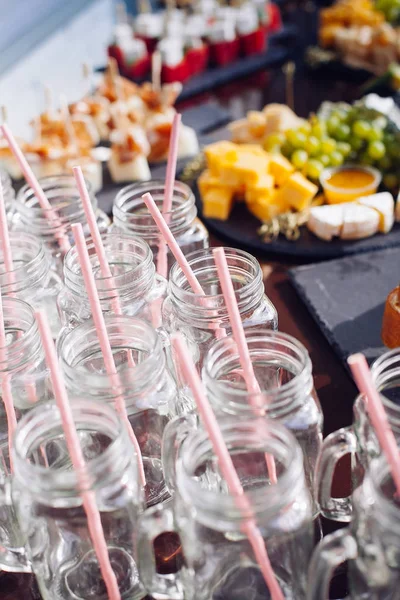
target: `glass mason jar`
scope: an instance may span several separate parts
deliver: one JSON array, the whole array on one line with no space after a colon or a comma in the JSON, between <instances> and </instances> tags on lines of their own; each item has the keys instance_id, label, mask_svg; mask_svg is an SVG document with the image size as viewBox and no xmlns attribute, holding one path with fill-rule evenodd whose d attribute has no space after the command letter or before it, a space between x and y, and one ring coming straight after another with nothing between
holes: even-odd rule
<instances>
[{"instance_id":1,"label":"glass mason jar","mask_svg":"<svg viewBox=\"0 0 400 600\"><path fill-rule=\"evenodd\" d=\"M45 211L41 208L37 199L29 185L23 186L17 195L12 225L13 229L20 231L27 231L37 236L50 251L53 258L55 270L61 275L62 269L63 254L56 238L56 234L64 234L72 244L72 235L70 226L75 223L81 223L84 229L85 235L89 235L89 229L87 225L82 203L77 189L75 180L72 175L57 175L40 179L39 182L52 207L54 207L57 218L57 223L51 222L46 216ZM106 232L111 222L106 214L98 208L96 196L91 192L91 185L86 182L94 210L97 216L97 222L100 232Z\"/></svg>"},{"instance_id":2,"label":"glass mason jar","mask_svg":"<svg viewBox=\"0 0 400 600\"><path fill-rule=\"evenodd\" d=\"M0 379L8 378L10 383L13 401L18 417L23 413L29 410L38 402L53 400L53 391L45 361L44 354L37 325L32 307L23 301L12 297L6 297L2 298L5 331L7 344L4 350L5 359L0 361ZM8 434L6 415L3 402L0 402L0 439L5 439Z\"/></svg>"},{"instance_id":3,"label":"glass mason jar","mask_svg":"<svg viewBox=\"0 0 400 600\"><path fill-rule=\"evenodd\" d=\"M220 473L218 462L207 434L202 428L191 433L185 440L177 467L177 490L171 505L157 506L147 510L141 517L139 528L139 572L146 588L153 597L192 600L240 600L244 598L261 599L270 597L249 541L243 531L244 521L248 519L237 505ZM311 499L305 483L301 449L290 432L280 424L268 422L264 419L250 419L226 418L220 421L221 432L252 509L252 515L264 541L271 565L285 598L293 600L305 599L307 566L313 547L313 533ZM152 543L163 531L173 529L180 535L184 559L181 571L175 575L162 576L156 572ZM265 452L273 456L277 467L277 484L270 485L265 458Z\"/></svg>"},{"instance_id":4,"label":"glass mason jar","mask_svg":"<svg viewBox=\"0 0 400 600\"><path fill-rule=\"evenodd\" d=\"M323 414L313 385L312 364L308 353L304 346L293 337L284 333L258 330L250 330L245 334L254 370L263 398L261 404L259 397L251 399L241 372L241 367L236 345L232 336L213 342L205 358L202 371L202 378L206 388L208 397L217 415L230 415L240 418L249 418L255 414L254 406L261 405L261 410L257 413L279 421L289 429L297 440L303 452L304 468L307 486L312 496L314 496L314 479L317 460L322 444ZM313 514L318 515L319 510L315 501Z\"/></svg>"},{"instance_id":5,"label":"glass mason jar","mask_svg":"<svg viewBox=\"0 0 400 600\"><path fill-rule=\"evenodd\" d=\"M0 168L0 181L2 189L5 207L8 222L10 223L11 221L15 205L15 193L10 175L4 169Z\"/></svg>"},{"instance_id":6,"label":"glass mason jar","mask_svg":"<svg viewBox=\"0 0 400 600\"><path fill-rule=\"evenodd\" d=\"M103 313L109 313L114 314L116 307L120 309L121 314L139 317L157 326L161 324L158 319L161 303L166 294L167 283L164 278L156 274L151 251L147 243L139 238L128 234L106 233L102 238L110 268L113 278L103 278L101 272L94 244L90 237L87 241L87 246L94 274ZM58 299L58 304L64 328L71 329L91 318L91 311L77 252L76 248L72 247L66 255L64 261L64 288Z\"/></svg>"},{"instance_id":7,"label":"glass mason jar","mask_svg":"<svg viewBox=\"0 0 400 600\"><path fill-rule=\"evenodd\" d=\"M33 410L22 419L17 428L13 452L14 473L10 487L13 504L31 568L36 577L43 600L104 600L108 597L91 540L78 486L78 480L68 455L59 411L54 402ZM143 499L138 478L136 457L124 427L116 412L105 404L94 400L80 399L71 403L74 420L79 435L86 464L87 480L99 510L111 562L123 598L139 600L145 595L139 579L135 561L136 549L136 533L139 514L143 509ZM10 502L10 490L6 489L1 502ZM4 550L0 549L0 561Z\"/></svg>"},{"instance_id":8,"label":"glass mason jar","mask_svg":"<svg viewBox=\"0 0 400 600\"><path fill-rule=\"evenodd\" d=\"M44 309L49 319L54 340L60 331L60 320L57 307L57 297L62 288L62 282L58 275L51 268L52 262L49 253L39 239L33 235L26 232L20 232L10 231L10 241L14 270L10 272L5 269L3 249L0 249L0 286L3 296L14 296L27 302L37 310Z\"/></svg>"},{"instance_id":9,"label":"glass mason jar","mask_svg":"<svg viewBox=\"0 0 400 600\"><path fill-rule=\"evenodd\" d=\"M370 422L365 403L361 395L356 398L353 409L353 423L350 427L342 428L331 434L324 440L320 457L318 461L316 477L318 497L322 514L328 519L344 522L350 522L352 513L352 497L338 498L332 497L331 492L332 482L337 464L345 455L350 454L352 466L352 486L354 491L361 483L372 458L379 456L381 452L379 443ZM382 392L382 399L392 430L400 446L400 349L395 349L384 354L372 364L371 371L374 382L378 390Z\"/></svg>"},{"instance_id":10,"label":"glass mason jar","mask_svg":"<svg viewBox=\"0 0 400 600\"><path fill-rule=\"evenodd\" d=\"M148 243L153 253L154 261L157 262L158 249L160 238L160 233L142 198L146 191L150 193L161 211L165 193L165 181L160 179L132 184L123 188L116 196L113 207L113 231L132 233L141 237ZM172 207L171 211L166 214L166 219L172 232L185 255L195 250L208 248L209 242L207 230L197 217L197 212L194 195L189 186L179 181L175 181L173 190ZM175 261L168 249L168 267L170 268Z\"/></svg>"},{"instance_id":11,"label":"glass mason jar","mask_svg":"<svg viewBox=\"0 0 400 600\"><path fill-rule=\"evenodd\" d=\"M184 334L198 369L202 369L205 357L214 339L231 332L228 314L221 288L218 274L211 248L193 252L186 257L206 296L197 295L193 292L186 277L176 262L170 272L168 296L163 305L164 325L169 333L179 331ZM261 267L255 258L246 252L231 248L225 248L225 253L243 324L247 328L277 329L278 321L276 309L265 294Z\"/></svg>"},{"instance_id":12,"label":"glass mason jar","mask_svg":"<svg viewBox=\"0 0 400 600\"><path fill-rule=\"evenodd\" d=\"M358 600L394 600L399 597L400 573L400 505L396 490L386 459L382 456L371 461L368 473L360 487L353 493L353 517L350 526L325 537L317 547L310 564L308 600L324 600L329 598L329 586L334 570L343 562L348 561L348 574L350 593L347 599Z\"/></svg>"},{"instance_id":13,"label":"glass mason jar","mask_svg":"<svg viewBox=\"0 0 400 600\"><path fill-rule=\"evenodd\" d=\"M119 390L113 387L106 372L95 327L92 321L88 321L67 333L59 345L59 356L67 388L75 395L104 401L113 405L118 396L123 395L129 419L141 449L147 485L145 490L147 506L167 499L169 494L165 485L161 461L161 442L165 426L175 414L175 404L177 400L177 392L175 384L166 366L166 360L159 336L146 322L130 317L105 316L107 330L120 382ZM128 362L129 353L134 362L134 366Z\"/></svg>"}]
</instances>

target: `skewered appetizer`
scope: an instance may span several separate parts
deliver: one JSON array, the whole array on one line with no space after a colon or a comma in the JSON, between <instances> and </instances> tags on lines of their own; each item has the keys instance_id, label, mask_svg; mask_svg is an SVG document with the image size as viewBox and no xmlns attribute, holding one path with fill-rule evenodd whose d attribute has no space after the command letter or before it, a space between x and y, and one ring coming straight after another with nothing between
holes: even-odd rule
<instances>
[{"instance_id":1,"label":"skewered appetizer","mask_svg":"<svg viewBox=\"0 0 400 600\"><path fill-rule=\"evenodd\" d=\"M118 182L137 180L141 181L150 180L151 175L147 159L150 151L150 147L145 132L138 124L125 129L125 131L120 130L113 133L111 137L112 143L111 150L111 154L108 165L113 181Z\"/></svg>"},{"instance_id":2,"label":"skewered appetizer","mask_svg":"<svg viewBox=\"0 0 400 600\"><path fill-rule=\"evenodd\" d=\"M261 111L249 111L245 118L232 122L229 126L233 142L240 143L257 143L263 145L269 135L277 133L283 132L289 129L300 127L304 120L299 118L288 106L281 104L269 104Z\"/></svg>"}]
</instances>

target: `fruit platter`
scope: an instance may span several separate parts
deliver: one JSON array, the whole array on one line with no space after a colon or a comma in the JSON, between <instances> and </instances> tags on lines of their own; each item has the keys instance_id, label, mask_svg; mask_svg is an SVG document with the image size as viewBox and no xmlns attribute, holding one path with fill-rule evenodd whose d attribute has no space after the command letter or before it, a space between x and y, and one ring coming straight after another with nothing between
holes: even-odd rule
<instances>
[{"instance_id":1,"label":"fruit platter","mask_svg":"<svg viewBox=\"0 0 400 600\"><path fill-rule=\"evenodd\" d=\"M315 259L340 256L374 249L400 245L400 204L398 200L400 177L399 157L400 145L400 112L392 100L371 94L352 104L324 102L316 113L302 120L285 105L268 105L261 111L250 111L245 119L231 123L229 127L230 139L217 142L205 147L203 159L198 164L200 174L195 185L199 207L208 227L220 236L258 251Z\"/></svg>"}]
</instances>

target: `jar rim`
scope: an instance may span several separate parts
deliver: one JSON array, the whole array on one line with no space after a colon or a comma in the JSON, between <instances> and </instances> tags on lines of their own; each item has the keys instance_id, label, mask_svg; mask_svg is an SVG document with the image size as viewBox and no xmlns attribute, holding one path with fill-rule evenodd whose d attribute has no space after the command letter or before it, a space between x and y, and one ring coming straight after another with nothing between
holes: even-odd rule
<instances>
[{"instance_id":1,"label":"jar rim","mask_svg":"<svg viewBox=\"0 0 400 600\"><path fill-rule=\"evenodd\" d=\"M136 340L141 341L146 340L149 346L148 354L136 366L131 366L127 362L117 367L117 375L122 378L121 385L122 389L129 386L129 392L135 393L135 385L145 372L152 370L154 380L159 369L164 367L161 342L157 333L146 321L133 317L122 315L104 315L106 327L109 333L111 348L116 348L112 344L112 334L109 330L115 327L115 335L127 335L126 332L136 328ZM79 350L78 344L80 339L89 340L89 333L93 333L96 340L96 346L101 354L100 346L97 340L96 328L92 318L70 330L60 339L59 354L62 369L69 380L77 380L84 381L85 388L96 390L107 388L112 390L113 386L107 373L97 373L89 372L86 367L81 364L82 358L86 357L83 349ZM66 344L71 345L75 354L72 360L67 360ZM153 364L157 357L157 367Z\"/></svg>"},{"instance_id":2,"label":"jar rim","mask_svg":"<svg viewBox=\"0 0 400 600\"><path fill-rule=\"evenodd\" d=\"M272 345L277 343L296 353L296 356L288 356L292 363L297 362L299 366L299 370L290 381L278 386L260 390L260 394L249 393L247 390L232 386L229 381L217 379L217 369L215 365L219 359L227 353L224 366L234 363L240 365L240 360L234 338L231 334L222 339L213 340L203 364L202 375L205 384L213 399L217 401L225 398L229 398L229 404L236 408L242 409L246 412L252 411L253 403L250 398L255 398L261 411L269 412L273 401L273 409L284 408L288 402L291 402L294 394L307 386L311 388L304 393L310 393L312 388L312 363L307 350L302 343L292 336L283 332L260 329L252 329L245 332L250 355L266 353L272 357L282 357L282 350L278 352ZM271 348L256 349L259 343L271 343ZM254 350L252 344L256 345Z\"/></svg>"},{"instance_id":3,"label":"jar rim","mask_svg":"<svg viewBox=\"0 0 400 600\"><path fill-rule=\"evenodd\" d=\"M28 261L15 267L10 271L5 270L0 273L0 279L9 279L6 284L3 285L3 291L9 286L13 292L16 284L26 282L27 276L27 270L29 270L36 264L40 263L40 261L46 258L46 255L44 246L38 237L28 232L20 231L10 231L9 234L11 248L13 251L13 245L24 240L23 252L27 253L32 249L32 255ZM0 248L0 261L2 260L1 264L5 267L4 260L4 254ZM32 273L31 276L33 285L37 280L37 273ZM13 252L13 262L16 263L15 250Z\"/></svg>"},{"instance_id":4,"label":"jar rim","mask_svg":"<svg viewBox=\"0 0 400 600\"><path fill-rule=\"evenodd\" d=\"M60 493L69 496L71 492L77 493L78 477L76 470L67 471L63 468L55 469L29 461L29 452L36 441L45 433L59 427L65 437L60 412L56 403L47 403L33 408L21 418L17 426L14 442L13 451L14 462L18 465L15 474L26 486L26 481L35 481L40 491L48 490ZM103 419L107 419L109 436L111 430L115 431L115 436L100 454L85 461L85 470L92 480L88 488L92 489L96 487L96 479L104 474L105 467L114 465L116 456L122 458L121 447L126 440L126 431L114 409L105 403L85 398L71 398L70 404L74 419L75 425L79 422L78 415L86 426L91 415L93 422ZM44 418L47 412L49 418Z\"/></svg>"},{"instance_id":5,"label":"jar rim","mask_svg":"<svg viewBox=\"0 0 400 600\"><path fill-rule=\"evenodd\" d=\"M247 438L247 443L253 452L257 448L260 453L270 453L275 459L279 458L284 467L283 472L279 475L277 483L270 485L265 485L257 489L246 492L252 508L252 515L268 512L273 513L282 508L282 502L289 503L289 498L298 496L299 486L305 487L303 457L301 449L296 439L288 429L278 422L261 418L244 419L239 422L234 418L226 416L219 420L219 426L228 449L236 447L243 448L244 443L237 444L238 431ZM195 472L209 456L215 456L208 434L204 428L192 431L184 441L177 465L177 475L180 482L180 493L188 498L199 511L209 511L220 513L222 519L243 520L243 514L238 508L232 493L225 494L202 487L200 482L195 477ZM184 452L190 446L190 451Z\"/></svg>"},{"instance_id":6,"label":"jar rim","mask_svg":"<svg viewBox=\"0 0 400 600\"><path fill-rule=\"evenodd\" d=\"M389 465L385 456L381 455L371 461L370 470L370 480L379 504L375 513L379 520L388 521L391 528L400 531L400 526L398 526L400 518L400 506L396 504L383 493L382 486L388 476L392 478Z\"/></svg>"},{"instance_id":7,"label":"jar rim","mask_svg":"<svg viewBox=\"0 0 400 600\"><path fill-rule=\"evenodd\" d=\"M33 338L38 334L38 329L33 308L26 302L18 298L10 296L3 296L2 301L3 313L6 318L6 312L8 312L11 318L22 319L22 315L26 316L28 320L28 327L23 331L21 336L1 348L4 353L4 360L0 360L0 371L5 370L9 367L10 362L13 362L14 358L19 357L22 359L23 354L22 354L27 345L33 342Z\"/></svg>"},{"instance_id":8,"label":"jar rim","mask_svg":"<svg viewBox=\"0 0 400 600\"><path fill-rule=\"evenodd\" d=\"M122 263L129 268L123 273L107 277L103 277L100 270L95 275L96 286L100 294L117 298L123 289L129 287L130 292L138 292L143 293L143 286L148 281L152 282L155 275L155 268L151 248L143 238L127 233L106 232L101 235L107 255L107 246L117 245L121 243L131 244L135 249L143 251L143 257L137 257L137 264ZM71 291L81 294L83 291L85 299L87 295L76 246L72 246L65 255L63 268L65 281ZM95 244L91 236L85 239L91 263L95 263L96 268L100 266L95 248ZM133 252L129 253L125 250L111 250L111 251L125 257L134 256ZM134 287L132 279L136 279ZM101 296L101 300L108 299ZM128 276L130 281L125 281Z\"/></svg>"}]
</instances>

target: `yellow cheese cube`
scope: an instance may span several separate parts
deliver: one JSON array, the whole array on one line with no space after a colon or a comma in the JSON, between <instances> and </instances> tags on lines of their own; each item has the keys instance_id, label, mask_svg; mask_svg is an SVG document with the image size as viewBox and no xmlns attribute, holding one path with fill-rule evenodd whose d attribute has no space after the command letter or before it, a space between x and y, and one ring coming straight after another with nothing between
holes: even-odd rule
<instances>
[{"instance_id":1,"label":"yellow cheese cube","mask_svg":"<svg viewBox=\"0 0 400 600\"><path fill-rule=\"evenodd\" d=\"M235 190L234 186L232 186L230 181L226 182L222 181L220 177L215 175L211 171L207 169L199 176L198 181L198 186L201 196L203 196L211 189L223 189L226 187L231 188L234 192Z\"/></svg>"},{"instance_id":2,"label":"yellow cheese cube","mask_svg":"<svg viewBox=\"0 0 400 600\"><path fill-rule=\"evenodd\" d=\"M275 182L278 186L282 186L293 172L295 170L293 166L288 159L279 154L271 154L270 158L269 167L269 172L275 177Z\"/></svg>"},{"instance_id":3,"label":"yellow cheese cube","mask_svg":"<svg viewBox=\"0 0 400 600\"><path fill-rule=\"evenodd\" d=\"M303 176L300 172L296 172L289 177L283 187L276 191L274 200L277 204L288 205L298 211L302 211L309 206L313 198L316 194L318 190L317 186Z\"/></svg>"},{"instance_id":4,"label":"yellow cheese cube","mask_svg":"<svg viewBox=\"0 0 400 600\"><path fill-rule=\"evenodd\" d=\"M274 176L267 174L263 174L260 178L256 185L252 186L247 186L245 192L245 196L246 202L256 202L258 198L262 196L266 198L272 196L274 189Z\"/></svg>"},{"instance_id":5,"label":"yellow cheese cube","mask_svg":"<svg viewBox=\"0 0 400 600\"><path fill-rule=\"evenodd\" d=\"M203 197L203 217L223 220L227 220L232 209L233 203L233 190L226 188L210 188Z\"/></svg>"},{"instance_id":6,"label":"yellow cheese cube","mask_svg":"<svg viewBox=\"0 0 400 600\"><path fill-rule=\"evenodd\" d=\"M227 162L233 163L237 160L238 150L239 146L231 142L227 141L219 141L221 142L216 142L205 147L204 150L205 155L209 168L217 167L222 162L226 163Z\"/></svg>"},{"instance_id":7,"label":"yellow cheese cube","mask_svg":"<svg viewBox=\"0 0 400 600\"><path fill-rule=\"evenodd\" d=\"M243 154L255 156L259 156L269 161L269 155L260 145L256 144L242 144L239 148L239 154L243 155Z\"/></svg>"},{"instance_id":8,"label":"yellow cheese cube","mask_svg":"<svg viewBox=\"0 0 400 600\"><path fill-rule=\"evenodd\" d=\"M272 203L271 202L272 195L268 197L259 197L256 202L251 202L247 203L247 207L250 212L261 221L268 221L285 211L282 208L282 206Z\"/></svg>"}]
</instances>

